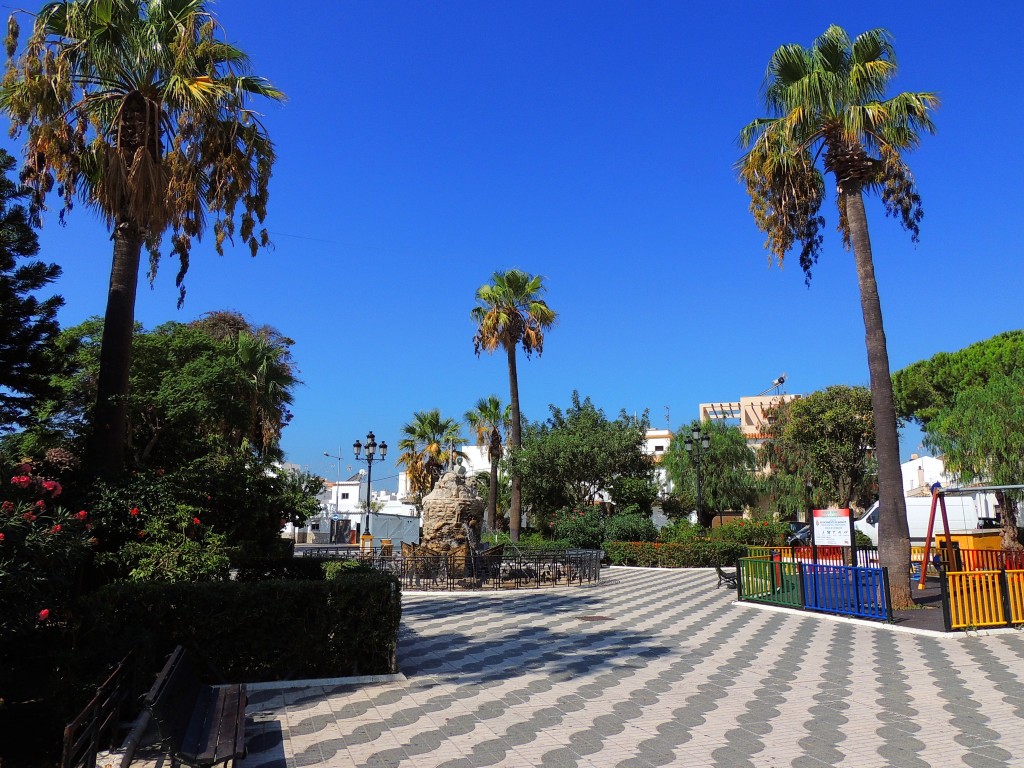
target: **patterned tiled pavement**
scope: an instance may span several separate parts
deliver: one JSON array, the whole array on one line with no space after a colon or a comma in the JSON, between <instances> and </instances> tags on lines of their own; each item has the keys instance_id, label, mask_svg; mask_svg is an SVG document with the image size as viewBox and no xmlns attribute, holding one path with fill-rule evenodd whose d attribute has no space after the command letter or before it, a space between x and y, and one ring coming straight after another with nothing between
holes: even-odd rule
<instances>
[{"instance_id":1,"label":"patterned tiled pavement","mask_svg":"<svg viewBox=\"0 0 1024 768\"><path fill-rule=\"evenodd\" d=\"M606 568L597 587L480 595L405 594L398 663L406 679L379 684L254 691L250 695L249 753L241 768L295 768L312 765L370 768L473 768L485 766L648 768L655 766L792 766L799 768L898 766L1024 766L1024 633L1010 633L979 637L918 635L809 615L767 611L733 602L734 593L717 588L714 572Z\"/></svg>"}]
</instances>

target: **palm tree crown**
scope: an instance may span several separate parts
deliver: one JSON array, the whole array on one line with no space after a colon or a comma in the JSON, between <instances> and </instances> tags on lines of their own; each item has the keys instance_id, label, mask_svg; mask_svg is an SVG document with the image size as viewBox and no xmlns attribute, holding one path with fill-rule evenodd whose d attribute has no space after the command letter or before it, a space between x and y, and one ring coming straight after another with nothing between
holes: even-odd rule
<instances>
[{"instance_id":1,"label":"palm tree crown","mask_svg":"<svg viewBox=\"0 0 1024 768\"><path fill-rule=\"evenodd\" d=\"M402 426L402 437L397 446L402 453L397 463L405 467L411 493L421 497L431 490L439 477L444 465L452 459L451 446L464 443L460 433L460 425L455 419L441 417L439 408L414 412L412 421Z\"/></svg>"},{"instance_id":2,"label":"palm tree crown","mask_svg":"<svg viewBox=\"0 0 1024 768\"><path fill-rule=\"evenodd\" d=\"M498 487L498 464L502 454L502 434L508 431L511 420L511 406L502 406L500 399L493 394L485 398L480 398L473 409L466 412L465 417L471 431L475 433L478 447L487 447L489 463L488 498L484 527L486 531L493 531L495 527Z\"/></svg>"},{"instance_id":3,"label":"palm tree crown","mask_svg":"<svg viewBox=\"0 0 1024 768\"><path fill-rule=\"evenodd\" d=\"M821 158L823 171L833 173L837 186L841 230L848 245L850 236L846 207L847 195L864 190L879 192L888 213L897 217L916 240L921 215L920 198L901 153L916 148L922 131L935 132L929 114L938 104L938 97L931 92L901 93L885 100L886 89L896 72L896 60L889 34L883 29L870 30L851 40L845 31L833 25L808 48L792 43L776 49L768 65L763 93L770 116L754 120L741 131L740 143L749 149L739 163L740 174L747 187L755 220L768 237L766 246L779 263L796 242L801 243L800 264L808 278L822 246L820 207L825 194L823 175L816 162Z\"/></svg>"},{"instance_id":4,"label":"palm tree crown","mask_svg":"<svg viewBox=\"0 0 1024 768\"><path fill-rule=\"evenodd\" d=\"M55 181L67 211L78 194L115 226L129 222L141 228L151 254L151 275L157 265L159 240L168 227L173 231L172 248L180 260L179 288L186 273L191 241L202 233L207 213L213 213L216 249L236 234L236 209L241 208L237 233L253 253L268 242L266 230L257 233L254 226L265 217L273 147L257 113L246 105L252 95L281 101L285 96L265 79L250 75L248 57L224 39L220 25L200 0L73 0L47 3L36 17L22 57L14 59L19 29L12 15L7 39L8 65L0 97L0 107L11 119L15 129L27 129L25 179L35 191L37 214Z\"/></svg>"}]
</instances>

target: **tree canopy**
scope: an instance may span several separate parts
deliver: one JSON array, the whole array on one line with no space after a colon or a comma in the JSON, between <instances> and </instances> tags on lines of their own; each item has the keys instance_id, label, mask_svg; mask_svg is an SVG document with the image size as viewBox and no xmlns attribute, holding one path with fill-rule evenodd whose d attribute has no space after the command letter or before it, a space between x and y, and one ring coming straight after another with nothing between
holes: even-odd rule
<instances>
[{"instance_id":1,"label":"tree canopy","mask_svg":"<svg viewBox=\"0 0 1024 768\"><path fill-rule=\"evenodd\" d=\"M558 509L567 507L580 509L594 503L603 492L608 492L614 504L636 504L638 493L635 483L648 489L655 486L653 462L644 450L645 436L649 424L646 412L638 418L621 411L617 419L611 420L587 398L581 400L578 392L573 391L571 406L564 410L554 405L549 406L551 416L546 421L528 425L524 434L523 447L508 458L512 469L523 478L523 502L534 518L546 518Z\"/></svg>"},{"instance_id":2,"label":"tree canopy","mask_svg":"<svg viewBox=\"0 0 1024 768\"><path fill-rule=\"evenodd\" d=\"M64 301L59 295L41 299L35 294L62 273L57 265L31 259L39 253L37 236L30 224L27 210L23 202L29 194L7 176L14 169L15 159L0 149L0 433L11 430L26 423L37 399L46 392L48 376L56 363L50 353L59 330L55 314Z\"/></svg>"},{"instance_id":3,"label":"tree canopy","mask_svg":"<svg viewBox=\"0 0 1024 768\"><path fill-rule=\"evenodd\" d=\"M701 451L700 472L703 517L697 522L707 528L715 516L722 512L741 510L757 502L756 457L737 427L717 421L694 422L686 430L698 428L710 438L708 448ZM696 501L697 470L694 456L685 449L685 440L676 438L672 441L662 461L678 493Z\"/></svg>"},{"instance_id":4,"label":"tree canopy","mask_svg":"<svg viewBox=\"0 0 1024 768\"><path fill-rule=\"evenodd\" d=\"M925 444L942 454L946 469L963 483L1024 484L1024 331L1016 330L1001 334L952 353L940 353L906 367L894 375L894 389L902 416L920 424L925 434ZM1021 494L1001 491L997 495L1002 513L1004 546L1017 546L1016 511Z\"/></svg>"},{"instance_id":5,"label":"tree canopy","mask_svg":"<svg viewBox=\"0 0 1024 768\"><path fill-rule=\"evenodd\" d=\"M770 413L769 437L761 447L760 458L771 470L764 480L765 488L778 505L802 509L808 504L807 482L818 502L829 505L866 507L876 499L876 480L870 450L875 445L870 392L866 387L835 385L778 405Z\"/></svg>"}]
</instances>

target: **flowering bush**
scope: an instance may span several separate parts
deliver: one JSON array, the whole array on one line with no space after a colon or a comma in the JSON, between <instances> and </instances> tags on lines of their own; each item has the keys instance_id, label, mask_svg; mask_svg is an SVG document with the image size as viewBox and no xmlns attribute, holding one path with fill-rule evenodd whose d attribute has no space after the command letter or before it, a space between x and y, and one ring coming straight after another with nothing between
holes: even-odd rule
<instances>
[{"instance_id":1,"label":"flowering bush","mask_svg":"<svg viewBox=\"0 0 1024 768\"><path fill-rule=\"evenodd\" d=\"M604 530L605 526L603 510L597 506L592 506L584 509L563 508L556 513L552 528L555 538L567 541L572 548L599 549L604 539Z\"/></svg>"},{"instance_id":2,"label":"flowering bush","mask_svg":"<svg viewBox=\"0 0 1024 768\"><path fill-rule=\"evenodd\" d=\"M667 543L689 543L697 540L706 539L708 534L707 529L684 518L679 518L661 530L659 537L660 541Z\"/></svg>"},{"instance_id":3,"label":"flowering bush","mask_svg":"<svg viewBox=\"0 0 1024 768\"><path fill-rule=\"evenodd\" d=\"M12 474L4 472L7 481L0 490L0 638L34 629L42 623L64 620L67 607L77 591L82 567L90 557L91 525L87 511L72 512L58 505L56 501L63 491L59 482L37 475L31 463L21 463Z\"/></svg>"},{"instance_id":4,"label":"flowering bush","mask_svg":"<svg viewBox=\"0 0 1024 768\"><path fill-rule=\"evenodd\" d=\"M194 508L180 503L171 511L149 514L135 506L130 509L128 515L137 529L133 540L126 542L116 553L107 557L116 561L128 581L190 582L226 579L229 568L229 559L222 535L211 532L203 525Z\"/></svg>"}]
</instances>

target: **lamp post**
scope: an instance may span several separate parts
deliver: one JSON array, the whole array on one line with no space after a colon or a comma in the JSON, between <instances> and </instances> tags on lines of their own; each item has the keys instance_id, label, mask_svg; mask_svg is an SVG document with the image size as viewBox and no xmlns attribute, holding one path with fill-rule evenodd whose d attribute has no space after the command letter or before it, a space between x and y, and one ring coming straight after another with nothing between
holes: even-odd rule
<instances>
[{"instance_id":1,"label":"lamp post","mask_svg":"<svg viewBox=\"0 0 1024 768\"><path fill-rule=\"evenodd\" d=\"M333 455L326 451L322 454L328 458L337 460L338 464L337 486L336 486L332 495L334 499L336 508L340 507L340 500L338 496L339 492L342 474L342 458L340 455L341 451L339 448L339 455Z\"/></svg>"},{"instance_id":2,"label":"lamp post","mask_svg":"<svg viewBox=\"0 0 1024 768\"><path fill-rule=\"evenodd\" d=\"M710 443L709 435L702 433L698 426L693 426L691 436L686 438L684 445L685 451L693 456L696 473L697 493L697 503L698 525L702 524L702 497L701 464L702 452L708 450ZM720 511L720 527L722 523L722 517Z\"/></svg>"},{"instance_id":3,"label":"lamp post","mask_svg":"<svg viewBox=\"0 0 1024 768\"><path fill-rule=\"evenodd\" d=\"M354 456L357 461L365 461L367 465L367 489L366 512L366 523L363 534L370 537L370 516L372 511L371 502L372 474L372 466L375 461L381 461L386 457L387 445L384 441L379 444L380 454L377 455L378 446L374 434L371 430L367 435L365 447L365 456L361 456L364 445L357 439L353 445Z\"/></svg>"}]
</instances>

